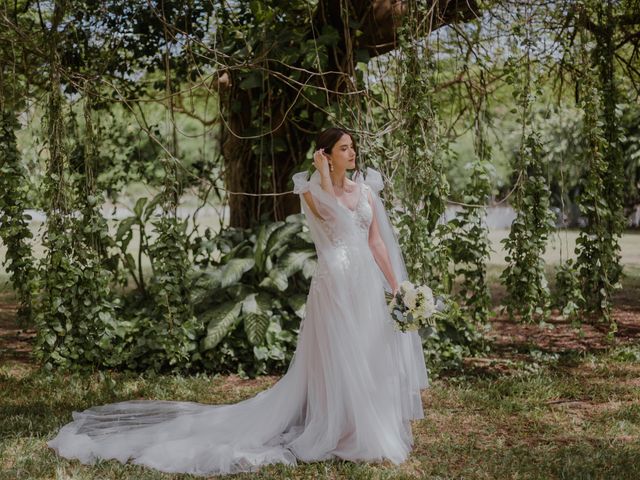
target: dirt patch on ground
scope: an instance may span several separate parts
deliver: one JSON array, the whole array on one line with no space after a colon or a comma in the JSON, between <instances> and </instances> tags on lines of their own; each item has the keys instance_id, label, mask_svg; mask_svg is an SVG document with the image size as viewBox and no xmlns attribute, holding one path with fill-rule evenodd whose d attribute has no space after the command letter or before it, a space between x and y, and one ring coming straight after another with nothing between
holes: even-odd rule
<instances>
[{"instance_id":1,"label":"dirt patch on ground","mask_svg":"<svg viewBox=\"0 0 640 480\"><path fill-rule=\"evenodd\" d=\"M14 299L5 294L0 297L0 364L25 365L30 365L34 362L31 356L32 348L36 333L34 329L24 328L18 325L16 317L18 306Z\"/></svg>"},{"instance_id":2,"label":"dirt patch on ground","mask_svg":"<svg viewBox=\"0 0 640 480\"><path fill-rule=\"evenodd\" d=\"M491 323L492 329L487 336L494 346L495 353L526 351L537 349L548 352L560 353L572 351L579 352L604 350L613 346L636 344L640 341L640 285L632 284L617 293L614 298L613 318L617 326L617 332L612 336L609 324L592 319L585 319L581 322L575 323L562 317L558 311L554 310L550 318L543 324L525 324L512 320L496 306L496 316ZM504 290L497 286L493 296L494 300L504 298Z\"/></svg>"}]
</instances>

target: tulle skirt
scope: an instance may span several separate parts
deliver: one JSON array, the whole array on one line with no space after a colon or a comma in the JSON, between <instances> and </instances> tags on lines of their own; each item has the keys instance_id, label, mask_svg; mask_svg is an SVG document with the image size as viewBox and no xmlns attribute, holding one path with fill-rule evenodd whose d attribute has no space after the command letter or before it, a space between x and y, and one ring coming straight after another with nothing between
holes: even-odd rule
<instances>
[{"instance_id":1,"label":"tulle skirt","mask_svg":"<svg viewBox=\"0 0 640 480\"><path fill-rule=\"evenodd\" d=\"M274 463L296 465L298 461L308 462L336 458L357 461L381 461L385 459L397 464L406 460L413 443L410 420L424 417L419 390L427 386L427 375L419 336L415 332L401 333L394 329L386 305L381 274L368 248L356 249L343 247L344 253L320 259L311 286L294 356L286 374L270 388L247 400L228 405L211 405L198 403L145 400L128 401L94 407L82 412L73 412L73 421L62 428L47 444L62 456L90 464L101 458L145 465L162 471L207 475L252 471L263 465Z\"/></svg>"}]
</instances>

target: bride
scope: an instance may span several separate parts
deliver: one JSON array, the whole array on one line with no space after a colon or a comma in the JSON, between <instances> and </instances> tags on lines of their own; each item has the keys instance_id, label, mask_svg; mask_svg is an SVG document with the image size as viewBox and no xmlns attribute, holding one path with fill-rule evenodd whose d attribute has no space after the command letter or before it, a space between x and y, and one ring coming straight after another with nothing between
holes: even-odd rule
<instances>
[{"instance_id":1,"label":"bride","mask_svg":"<svg viewBox=\"0 0 640 480\"><path fill-rule=\"evenodd\" d=\"M73 421L62 428L48 444L61 456L92 464L98 459L111 459L145 465L163 471L207 475L254 471L264 464L281 463L290 465L336 458L354 461L380 461L387 459L397 464L406 460L413 443L410 420L423 418L420 390L427 386L427 375L420 339L416 332L403 333L395 330L386 305L385 290L394 292L407 275L398 243L378 193L383 187L381 175L369 167L365 178L358 170L350 181L345 171L354 169L356 153L352 136L344 130L330 127L318 136L314 162L316 169L309 179L305 171L293 175L294 192L300 195L301 203L318 256L317 268L312 279L294 356L285 375L270 388L249 399L231 405L211 405L189 402L134 400L93 407L81 412L73 412Z\"/></svg>"}]
</instances>

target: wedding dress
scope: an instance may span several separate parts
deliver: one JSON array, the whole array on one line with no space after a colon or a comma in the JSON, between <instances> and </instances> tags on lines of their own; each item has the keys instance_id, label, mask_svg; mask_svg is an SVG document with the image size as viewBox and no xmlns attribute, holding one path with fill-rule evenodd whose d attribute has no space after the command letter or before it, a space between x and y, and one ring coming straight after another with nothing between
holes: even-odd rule
<instances>
[{"instance_id":1,"label":"wedding dress","mask_svg":"<svg viewBox=\"0 0 640 480\"><path fill-rule=\"evenodd\" d=\"M391 259L398 283L407 277L398 243L378 194L383 184L379 172L369 168L365 179L356 176L356 187L345 204L321 189L318 170L308 180L306 171L294 174L294 192L298 193L318 255L317 268L312 279L294 356L285 375L270 388L249 399L230 405L211 405L189 402L142 400L127 401L90 408L82 412L73 412L73 421L62 428L48 444L61 456L92 464L98 459L110 459L144 465L163 471L206 475L254 471L260 466L273 463L295 464L336 458L350 460L403 462L412 448L413 441L410 420L424 417L420 392L428 383L420 338L416 332L401 333L393 327L384 295L389 286L368 245L369 226L375 218ZM310 191L322 220L311 213L302 193ZM373 199L373 210L368 200Z\"/></svg>"}]
</instances>

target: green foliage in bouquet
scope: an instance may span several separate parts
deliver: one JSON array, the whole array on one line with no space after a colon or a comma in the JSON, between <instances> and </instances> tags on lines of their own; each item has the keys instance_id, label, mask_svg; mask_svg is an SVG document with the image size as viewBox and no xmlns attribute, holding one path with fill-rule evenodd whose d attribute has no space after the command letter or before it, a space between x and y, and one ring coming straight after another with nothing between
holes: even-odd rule
<instances>
[{"instance_id":1,"label":"green foliage in bouquet","mask_svg":"<svg viewBox=\"0 0 640 480\"><path fill-rule=\"evenodd\" d=\"M387 303L391 317L397 329L403 332L417 330L422 327L432 326L435 320L434 316L438 313L433 295L431 289L425 285L421 285L417 286L408 281L403 281L395 295L387 292L385 295L387 299Z\"/></svg>"}]
</instances>

